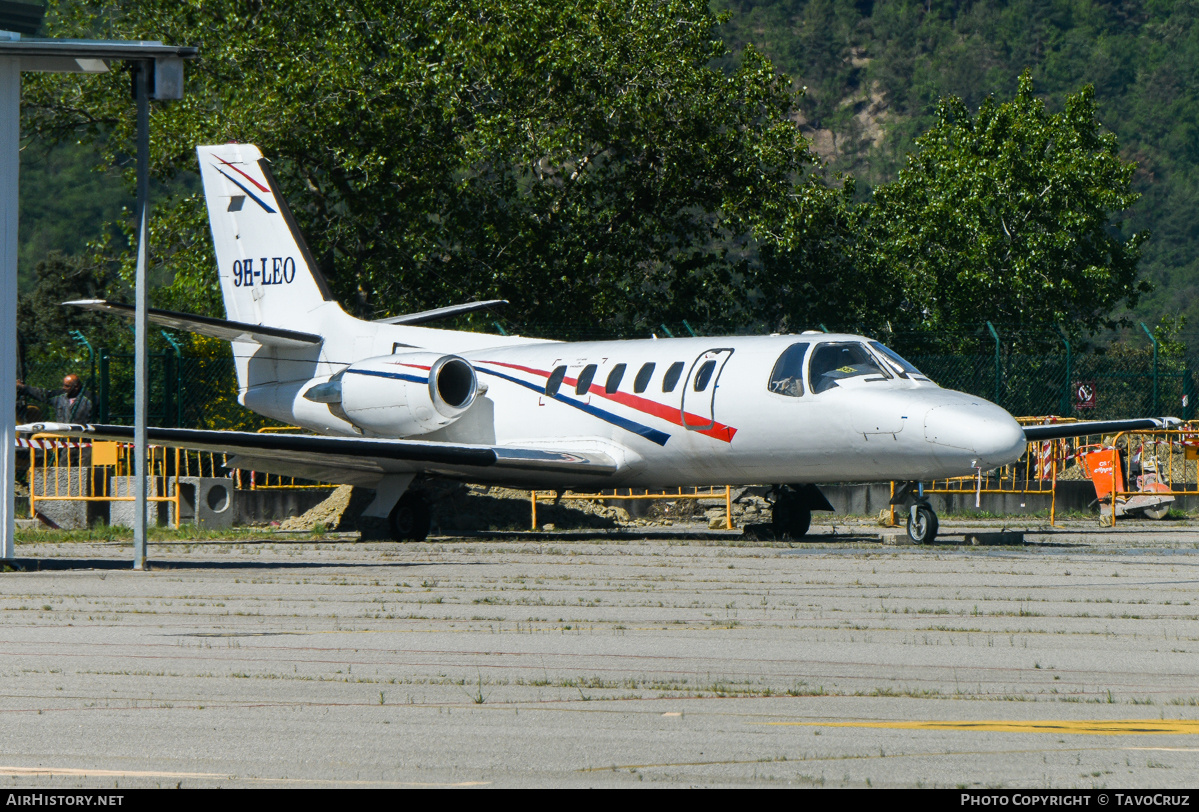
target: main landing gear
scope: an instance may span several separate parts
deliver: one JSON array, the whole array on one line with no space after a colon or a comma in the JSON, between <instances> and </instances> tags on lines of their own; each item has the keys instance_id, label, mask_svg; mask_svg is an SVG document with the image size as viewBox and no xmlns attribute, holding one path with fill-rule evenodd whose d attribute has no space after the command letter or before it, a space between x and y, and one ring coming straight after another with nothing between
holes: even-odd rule
<instances>
[{"instance_id":1,"label":"main landing gear","mask_svg":"<svg viewBox=\"0 0 1199 812\"><path fill-rule=\"evenodd\" d=\"M939 530L939 523L935 512L929 504L923 492L922 483L908 482L899 487L891 501L891 505L902 505L907 507L907 536L915 544L922 545L933 543Z\"/></svg>"},{"instance_id":2,"label":"main landing gear","mask_svg":"<svg viewBox=\"0 0 1199 812\"><path fill-rule=\"evenodd\" d=\"M429 534L431 523L431 507L428 498L420 492L408 491L402 495L388 516L388 527L392 539L396 541L424 541Z\"/></svg>"},{"instance_id":3,"label":"main landing gear","mask_svg":"<svg viewBox=\"0 0 1199 812\"><path fill-rule=\"evenodd\" d=\"M775 485L773 491L772 525L775 535L780 538L800 539L808 533L811 523L811 514L813 510L833 511L833 507L815 485Z\"/></svg>"},{"instance_id":4,"label":"main landing gear","mask_svg":"<svg viewBox=\"0 0 1199 812\"><path fill-rule=\"evenodd\" d=\"M408 489L415 479L413 474L394 474L382 477L375 486L375 497L358 518L358 526L361 540L422 541L427 538L431 525L431 502L428 495L420 489Z\"/></svg>"}]
</instances>

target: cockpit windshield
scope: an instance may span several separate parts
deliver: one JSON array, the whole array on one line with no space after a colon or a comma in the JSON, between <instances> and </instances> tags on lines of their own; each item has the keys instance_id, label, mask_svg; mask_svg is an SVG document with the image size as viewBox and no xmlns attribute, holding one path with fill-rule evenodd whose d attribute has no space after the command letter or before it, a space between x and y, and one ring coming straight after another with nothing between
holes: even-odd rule
<instances>
[{"instance_id":1,"label":"cockpit windshield","mask_svg":"<svg viewBox=\"0 0 1199 812\"><path fill-rule=\"evenodd\" d=\"M864 345L857 342L819 344L813 351L809 371L809 381L813 393L817 394L837 386L844 380L866 376L865 379L882 380L893 377L891 372L880 367L879 363Z\"/></svg>"},{"instance_id":2,"label":"cockpit windshield","mask_svg":"<svg viewBox=\"0 0 1199 812\"><path fill-rule=\"evenodd\" d=\"M927 378L919 370L897 353L879 342L871 342L870 345L873 348L882 356L884 361L901 377L918 376L923 379Z\"/></svg>"}]
</instances>

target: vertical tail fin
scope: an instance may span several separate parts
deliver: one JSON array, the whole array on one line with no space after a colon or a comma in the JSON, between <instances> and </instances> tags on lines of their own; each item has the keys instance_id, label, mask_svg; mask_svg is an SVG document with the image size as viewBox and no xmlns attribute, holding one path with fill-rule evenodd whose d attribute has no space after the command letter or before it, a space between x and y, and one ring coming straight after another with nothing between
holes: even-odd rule
<instances>
[{"instance_id":1,"label":"vertical tail fin","mask_svg":"<svg viewBox=\"0 0 1199 812\"><path fill-rule=\"evenodd\" d=\"M226 313L231 320L294 329L303 326L306 315L333 298L258 147L244 143L197 147Z\"/></svg>"}]
</instances>

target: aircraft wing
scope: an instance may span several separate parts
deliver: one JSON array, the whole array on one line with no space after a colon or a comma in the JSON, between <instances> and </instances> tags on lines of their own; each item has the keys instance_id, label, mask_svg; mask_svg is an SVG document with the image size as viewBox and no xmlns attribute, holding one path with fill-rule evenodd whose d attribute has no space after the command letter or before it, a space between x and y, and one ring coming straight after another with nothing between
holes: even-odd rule
<instances>
[{"instance_id":1,"label":"aircraft wing","mask_svg":"<svg viewBox=\"0 0 1199 812\"><path fill-rule=\"evenodd\" d=\"M1176 418L1143 418L1137 419L1106 421L1090 421L1030 426L1023 426L1025 437L1029 442L1033 442L1102 434L1110 434L1127 431L1165 429L1177 426L1181 422Z\"/></svg>"},{"instance_id":2,"label":"aircraft wing","mask_svg":"<svg viewBox=\"0 0 1199 812\"><path fill-rule=\"evenodd\" d=\"M147 308L147 318L151 323L233 342L246 341L270 346L289 347L302 347L321 344L324 339L320 336L302 332L226 320L153 308ZM103 300L77 300L62 303L85 309L133 318L135 314L135 306Z\"/></svg>"},{"instance_id":3,"label":"aircraft wing","mask_svg":"<svg viewBox=\"0 0 1199 812\"><path fill-rule=\"evenodd\" d=\"M232 455L226 467L249 469L318 480L372 487L386 474L428 472L463 478L491 468L538 474L558 474L603 477L616 473L620 467L611 457L599 452L576 453L545 449L403 440L203 430L148 427L146 440L152 444ZM40 423L17 427L21 433L47 433L132 443L134 427L109 425Z\"/></svg>"}]
</instances>

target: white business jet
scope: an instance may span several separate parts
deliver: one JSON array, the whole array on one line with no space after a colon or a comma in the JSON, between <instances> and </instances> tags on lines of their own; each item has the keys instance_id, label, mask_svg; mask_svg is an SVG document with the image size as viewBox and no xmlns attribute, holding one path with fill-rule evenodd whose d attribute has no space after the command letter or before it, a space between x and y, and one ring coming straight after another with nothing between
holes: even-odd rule
<instances>
[{"instance_id":1,"label":"white business jet","mask_svg":"<svg viewBox=\"0 0 1199 812\"><path fill-rule=\"evenodd\" d=\"M148 439L155 444L233 453L229 466L373 488L377 496L364 514L364 533L423 540L430 527L430 510L419 483L430 476L554 490L772 483L775 529L780 535L803 536L815 510L833 509L815 483L901 480L897 503L909 507L908 532L917 543L934 539L938 523L918 484L926 480L984 472L1019 460L1029 441L1123 429L1160 427L1162 419L1022 428L1006 411L980 397L943 389L878 341L856 335L813 333L759 337L717 337L568 343L435 329L419 325L496 303L472 303L374 321L351 318L333 298L258 148L242 143L197 148L227 320L151 309L150 321L232 342L241 403L255 412L312 431L317 436L148 428ZM132 427L40 424L23 429L129 441ZM131 306L90 299L70 304L133 317Z\"/></svg>"}]
</instances>

